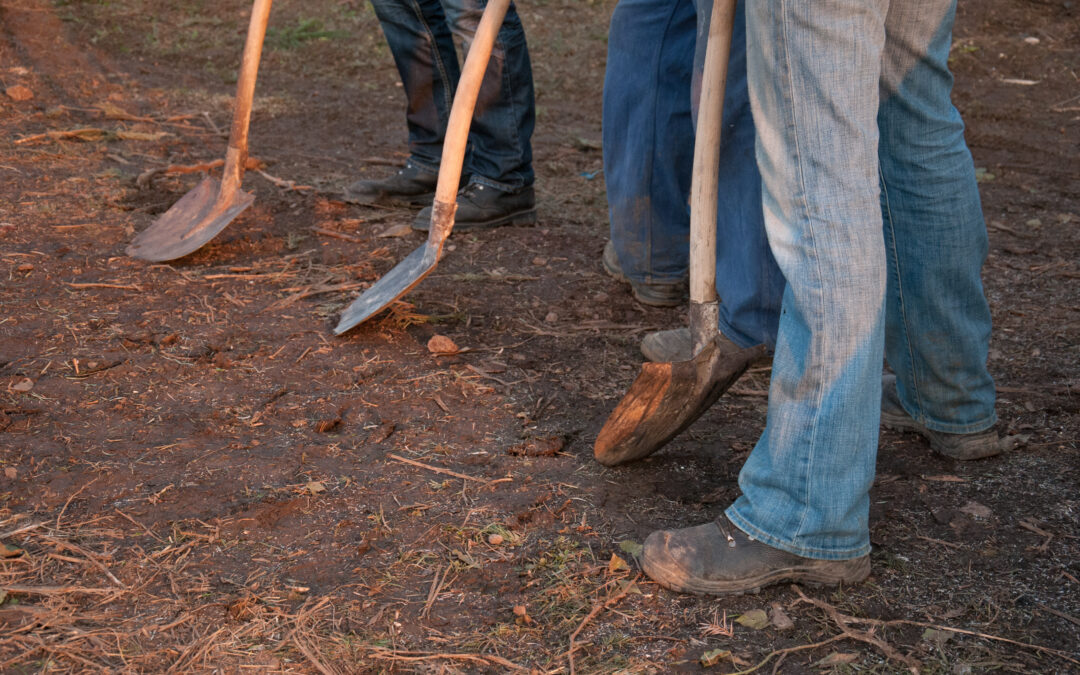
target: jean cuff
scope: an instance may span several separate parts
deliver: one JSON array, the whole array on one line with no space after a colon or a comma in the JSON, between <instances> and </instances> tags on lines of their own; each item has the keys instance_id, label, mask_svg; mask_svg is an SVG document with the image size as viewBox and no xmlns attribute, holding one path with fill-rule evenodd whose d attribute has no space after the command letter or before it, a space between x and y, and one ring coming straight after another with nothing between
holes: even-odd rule
<instances>
[{"instance_id":1,"label":"jean cuff","mask_svg":"<svg viewBox=\"0 0 1080 675\"><path fill-rule=\"evenodd\" d=\"M415 155L411 155L407 161L407 165L411 165L429 173L438 174L440 165L438 161L433 163L419 158Z\"/></svg>"},{"instance_id":2,"label":"jean cuff","mask_svg":"<svg viewBox=\"0 0 1080 675\"><path fill-rule=\"evenodd\" d=\"M771 547L806 558L824 560L848 560L858 558L869 554L871 549L868 531L866 543L852 548L813 548L797 546L780 538L767 533L751 524L746 518L739 514L737 502L726 510L725 514L730 521L747 535Z\"/></svg>"},{"instance_id":3,"label":"jean cuff","mask_svg":"<svg viewBox=\"0 0 1080 675\"><path fill-rule=\"evenodd\" d=\"M997 411L992 411L990 417L973 423L958 423L935 420L921 414L913 414L904 401L900 400L901 406L910 417L919 424L932 431L948 434L971 434L984 432L994 427L998 420Z\"/></svg>"},{"instance_id":4,"label":"jean cuff","mask_svg":"<svg viewBox=\"0 0 1080 675\"><path fill-rule=\"evenodd\" d=\"M477 174L472 174L469 182L482 185L506 193L515 193L527 186L523 181L515 181L511 183L500 182Z\"/></svg>"},{"instance_id":5,"label":"jean cuff","mask_svg":"<svg viewBox=\"0 0 1080 675\"><path fill-rule=\"evenodd\" d=\"M718 327L720 332L729 340L742 349L746 349L761 344L767 344L748 337L744 334L733 327L725 318L721 313L718 322ZM774 345L765 345L768 347L770 354L774 351Z\"/></svg>"}]
</instances>

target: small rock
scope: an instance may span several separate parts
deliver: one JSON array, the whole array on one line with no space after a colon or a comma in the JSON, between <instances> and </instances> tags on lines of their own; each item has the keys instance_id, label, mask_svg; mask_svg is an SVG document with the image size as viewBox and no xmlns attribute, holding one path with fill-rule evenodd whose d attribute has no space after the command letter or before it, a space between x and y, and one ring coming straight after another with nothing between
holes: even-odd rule
<instances>
[{"instance_id":1,"label":"small rock","mask_svg":"<svg viewBox=\"0 0 1080 675\"><path fill-rule=\"evenodd\" d=\"M547 323L553 323L557 322L558 318L558 314L552 311L545 316L544 321Z\"/></svg>"},{"instance_id":2,"label":"small rock","mask_svg":"<svg viewBox=\"0 0 1080 675\"><path fill-rule=\"evenodd\" d=\"M504 541L504 537L498 534L490 534L487 540L489 544L493 546L497 546L501 545Z\"/></svg>"},{"instance_id":3,"label":"small rock","mask_svg":"<svg viewBox=\"0 0 1080 675\"><path fill-rule=\"evenodd\" d=\"M547 265L548 261L546 257L541 256L537 256L532 260L532 264L538 266L543 266Z\"/></svg>"},{"instance_id":4,"label":"small rock","mask_svg":"<svg viewBox=\"0 0 1080 675\"><path fill-rule=\"evenodd\" d=\"M460 349L450 338L442 335L435 335L428 340L427 347L432 354L441 355L451 355L459 353Z\"/></svg>"},{"instance_id":5,"label":"small rock","mask_svg":"<svg viewBox=\"0 0 1080 675\"><path fill-rule=\"evenodd\" d=\"M1031 45L1035 45L1040 44L1040 39L1036 37L1025 37L1024 42Z\"/></svg>"}]
</instances>

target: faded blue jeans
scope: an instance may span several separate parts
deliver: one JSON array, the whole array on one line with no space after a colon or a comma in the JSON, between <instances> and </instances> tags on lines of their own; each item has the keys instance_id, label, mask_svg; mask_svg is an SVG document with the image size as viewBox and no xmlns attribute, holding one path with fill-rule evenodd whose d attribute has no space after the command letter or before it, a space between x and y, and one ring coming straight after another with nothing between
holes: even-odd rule
<instances>
[{"instance_id":1,"label":"faded blue jeans","mask_svg":"<svg viewBox=\"0 0 1080 675\"><path fill-rule=\"evenodd\" d=\"M452 99L461 72L452 36L457 35L467 48L475 34L486 0L371 0L400 74L407 99L407 121L411 163L433 172L438 170ZM481 87L469 136L469 150L464 168L474 181L505 191L512 191L533 183L531 138L535 123L534 89L529 55L523 28L515 7L512 3L497 37Z\"/></svg>"},{"instance_id":2,"label":"faded blue jeans","mask_svg":"<svg viewBox=\"0 0 1080 675\"><path fill-rule=\"evenodd\" d=\"M624 274L635 283L676 283L687 276L689 245L689 193L693 154L694 122L712 0L620 0L611 18L603 102L603 148L611 237ZM747 90L743 7L740 1L731 54L724 109L717 228L717 288L720 298L720 330L741 347L774 343L784 280L767 246L761 210L761 183L754 157L754 130Z\"/></svg>"},{"instance_id":3,"label":"faded blue jeans","mask_svg":"<svg viewBox=\"0 0 1080 675\"><path fill-rule=\"evenodd\" d=\"M947 67L956 0L748 0L747 19L750 96L758 132L757 157L763 180L765 225L772 251L787 280L772 371L766 428L739 475L742 494L726 514L740 529L767 544L808 558L849 559L869 553L868 510L877 450L883 353L897 374L900 397L911 417L940 432L965 433L986 430L994 424L994 385L985 367L991 320L979 276L988 246L971 157L963 139L963 124L950 99L952 79Z\"/></svg>"}]
</instances>

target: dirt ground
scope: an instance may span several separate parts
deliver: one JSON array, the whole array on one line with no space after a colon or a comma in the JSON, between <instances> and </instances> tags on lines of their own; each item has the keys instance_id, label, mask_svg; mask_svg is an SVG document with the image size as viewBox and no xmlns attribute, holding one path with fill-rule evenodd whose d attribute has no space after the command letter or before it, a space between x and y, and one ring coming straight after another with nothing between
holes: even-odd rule
<instances>
[{"instance_id":1,"label":"dirt ground","mask_svg":"<svg viewBox=\"0 0 1080 675\"><path fill-rule=\"evenodd\" d=\"M163 170L223 158L248 1L0 0L0 314L0 672L744 672L764 663L760 672L1080 672L1080 262L1080 16L1073 0L962 0L953 49L956 92L979 173L992 249L984 274L996 326L989 364L998 384L1001 428L1030 436L1027 446L986 462L958 463L934 455L918 437L884 432L872 502L873 575L866 583L829 592L778 586L755 595L716 600L674 595L641 578L633 555L649 531L708 521L737 495L736 474L763 426L768 370L754 370L687 432L650 460L613 471L590 458L594 435L639 368L642 332L683 323L683 311L644 308L598 265L607 225L600 151L600 98L611 0L541 0L521 3L537 81L538 226L455 236L439 269L391 311L340 338L331 330L345 305L424 240L399 231L413 212L348 206L336 196L355 177L385 175L404 159L403 95L372 10L359 0L279 0L273 9L251 128L251 154L264 165L245 179L257 202L208 247L172 264L148 264L124 256L126 244L200 178ZM426 345L438 333L456 342L462 353L436 357Z\"/></svg>"}]
</instances>

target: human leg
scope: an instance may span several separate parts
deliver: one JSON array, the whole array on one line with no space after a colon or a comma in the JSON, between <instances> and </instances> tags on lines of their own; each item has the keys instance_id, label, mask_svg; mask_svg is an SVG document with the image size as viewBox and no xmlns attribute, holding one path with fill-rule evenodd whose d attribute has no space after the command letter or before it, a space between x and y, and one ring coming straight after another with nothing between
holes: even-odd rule
<instances>
[{"instance_id":1,"label":"human leg","mask_svg":"<svg viewBox=\"0 0 1080 675\"><path fill-rule=\"evenodd\" d=\"M695 12L692 0L620 0L611 17L603 98L603 159L609 211L611 245L616 259L606 265L610 274L621 275L649 298L655 294L658 304L677 304L685 294L689 240L689 217L688 200L693 152L693 129L690 86L693 63Z\"/></svg>"},{"instance_id":2,"label":"human leg","mask_svg":"<svg viewBox=\"0 0 1080 675\"><path fill-rule=\"evenodd\" d=\"M879 149L885 236L889 275L887 297L886 356L896 375L897 402L917 425L941 435L977 435L991 428L996 420L994 383L986 367L991 320L979 273L989 248L972 160L963 137L964 125L950 98L952 78L947 65L956 1L915 0L891 3L885 26L890 38L884 53L878 122L882 137ZM1001 444L983 444L985 454L996 454Z\"/></svg>"},{"instance_id":3,"label":"human leg","mask_svg":"<svg viewBox=\"0 0 1080 675\"><path fill-rule=\"evenodd\" d=\"M402 81L407 100L407 121L411 162L431 173L437 172L441 156L443 142L453 95L460 73L452 37L440 0L372 0L372 4L386 38Z\"/></svg>"},{"instance_id":4,"label":"human leg","mask_svg":"<svg viewBox=\"0 0 1080 675\"><path fill-rule=\"evenodd\" d=\"M511 4L497 36L481 86L469 135L470 153L468 163L472 181L503 192L516 192L533 184L531 136L535 125L534 87L529 54L523 27L515 6ZM450 30L461 39L467 52L488 0L441 0Z\"/></svg>"}]
</instances>

